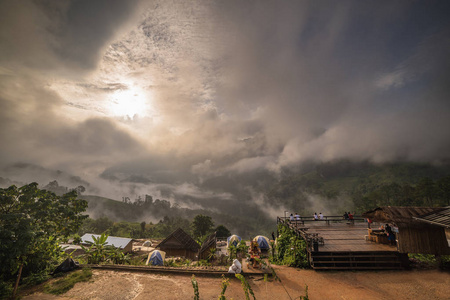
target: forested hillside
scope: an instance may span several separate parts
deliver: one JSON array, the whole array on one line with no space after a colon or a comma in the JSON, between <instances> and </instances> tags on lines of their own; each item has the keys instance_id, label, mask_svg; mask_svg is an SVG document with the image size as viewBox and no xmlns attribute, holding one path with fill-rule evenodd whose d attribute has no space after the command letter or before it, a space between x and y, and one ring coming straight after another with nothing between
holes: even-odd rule
<instances>
[{"instance_id":1,"label":"forested hillside","mask_svg":"<svg viewBox=\"0 0 450 300\"><path fill-rule=\"evenodd\" d=\"M271 220L261 212L258 212L255 219L250 220L246 216L224 214L213 210L195 209L181 208L166 200L154 199L147 195L146 200L131 202L122 202L97 196L85 196L83 195L79 197L88 201L88 213L91 219L102 219L102 225L96 224L98 228L113 228L114 223L116 226L116 232L112 229L111 234L116 234L120 231L122 236L139 237L141 231L140 224L144 222L153 234L153 236L160 237L164 237L179 227L189 231L189 223L199 214L211 216L215 226L220 225L224 225L233 232L248 237L259 234L267 234L272 231L275 226L275 220ZM153 228L154 224L161 225Z\"/></svg>"},{"instance_id":2,"label":"forested hillside","mask_svg":"<svg viewBox=\"0 0 450 300\"><path fill-rule=\"evenodd\" d=\"M368 163L355 163L347 161L323 164L311 167L307 172L289 172L281 180L274 184L267 193L270 201L284 205L292 209L307 213L311 213L311 207L315 207L314 199L330 212L335 213L348 209L360 213L378 206L390 205L395 206L441 206L450 205L450 169L449 165L434 166L426 164L417 164L407 163L376 165Z\"/></svg>"},{"instance_id":3,"label":"forested hillside","mask_svg":"<svg viewBox=\"0 0 450 300\"><path fill-rule=\"evenodd\" d=\"M315 165L304 165L295 170L287 170L278 178L265 176L265 185L258 184L258 192L264 195L263 201L256 203L249 198L231 200L225 203L216 203L211 200L206 209L197 209L181 208L178 204L162 199L154 199L149 195L132 201L122 202L95 196L80 196L89 202L88 212L93 220L104 216L113 221L138 222L146 222L147 226L151 224L165 223L165 227L160 226L156 235L163 235L174 228L190 222L198 214L211 216L216 225L223 224L233 232L248 237L258 234L269 235L275 225L274 210L278 216L287 212L298 212L302 215L309 215L317 211L326 214L341 214L345 211L354 211L358 214L378 206L443 206L450 205L450 169L449 165L434 166L426 164L405 163L376 165L369 163L357 163L346 161L337 162ZM139 231L138 223L135 223L134 228L128 231ZM198 203L207 204L207 198Z\"/></svg>"}]
</instances>

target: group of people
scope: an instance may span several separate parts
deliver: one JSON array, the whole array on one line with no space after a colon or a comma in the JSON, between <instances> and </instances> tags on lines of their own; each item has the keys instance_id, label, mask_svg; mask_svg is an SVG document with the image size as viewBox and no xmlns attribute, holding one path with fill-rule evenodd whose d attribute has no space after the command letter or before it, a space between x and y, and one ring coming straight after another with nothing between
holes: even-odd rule
<instances>
[{"instance_id":1,"label":"group of people","mask_svg":"<svg viewBox=\"0 0 450 300\"><path fill-rule=\"evenodd\" d=\"M350 212L344 212L344 215L343 216L345 220L354 220L354 214L353 214Z\"/></svg>"},{"instance_id":2,"label":"group of people","mask_svg":"<svg viewBox=\"0 0 450 300\"><path fill-rule=\"evenodd\" d=\"M301 219L300 215L297 213L296 212L294 216L291 212L289 219L290 218L291 223L293 221L300 221Z\"/></svg>"},{"instance_id":3,"label":"group of people","mask_svg":"<svg viewBox=\"0 0 450 300\"><path fill-rule=\"evenodd\" d=\"M320 219L321 220L325 219L324 218L323 214L320 212L318 216L316 212L315 211L313 218L314 216L314 220L316 220L316 221Z\"/></svg>"},{"instance_id":4,"label":"group of people","mask_svg":"<svg viewBox=\"0 0 450 300\"><path fill-rule=\"evenodd\" d=\"M295 215L291 213L289 217L291 222L298 221L302 220L301 219L300 215L297 213L295 213ZM321 212L318 214L315 212L313 216L313 219L316 220L322 220L324 219L324 215Z\"/></svg>"}]
</instances>

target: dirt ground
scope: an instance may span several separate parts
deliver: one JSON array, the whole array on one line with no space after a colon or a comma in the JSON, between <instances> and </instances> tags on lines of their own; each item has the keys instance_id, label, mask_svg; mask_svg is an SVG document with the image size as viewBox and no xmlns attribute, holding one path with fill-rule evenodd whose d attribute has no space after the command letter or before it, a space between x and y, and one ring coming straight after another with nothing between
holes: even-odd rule
<instances>
[{"instance_id":1,"label":"dirt ground","mask_svg":"<svg viewBox=\"0 0 450 300\"><path fill-rule=\"evenodd\" d=\"M264 282L263 277L254 277L249 280L257 299L297 299L305 294L305 285L307 285L310 299L356 299L373 300L384 299L450 299L450 273L436 270L390 271L341 272L333 271L321 272L310 270L301 270L287 267L275 266L275 270L281 281ZM23 300L46 299L101 299L116 300L133 299L137 300L150 299L191 299L194 295L190 276L180 275L165 275L94 270L93 279L89 282L76 284L74 288L62 296L55 296L39 293L23 296ZM202 277L198 276L197 280L199 284L200 299L217 299L221 289L221 278ZM239 280L235 278L231 278L226 294L227 299L245 299L244 293Z\"/></svg>"}]
</instances>

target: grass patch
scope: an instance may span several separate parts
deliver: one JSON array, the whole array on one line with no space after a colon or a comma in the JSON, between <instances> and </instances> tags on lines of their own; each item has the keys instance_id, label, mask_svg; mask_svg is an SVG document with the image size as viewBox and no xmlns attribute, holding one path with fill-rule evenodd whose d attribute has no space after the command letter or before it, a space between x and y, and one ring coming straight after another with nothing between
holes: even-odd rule
<instances>
[{"instance_id":1,"label":"grass patch","mask_svg":"<svg viewBox=\"0 0 450 300\"><path fill-rule=\"evenodd\" d=\"M50 294L58 295L63 294L70 290L78 282L82 282L89 281L92 276L92 270L85 267L84 269L72 272L64 277L54 281L46 285L43 291Z\"/></svg>"},{"instance_id":2,"label":"grass patch","mask_svg":"<svg viewBox=\"0 0 450 300\"><path fill-rule=\"evenodd\" d=\"M411 266L414 268L425 269L432 269L439 268L445 270L450 270L450 255L443 255L438 258L440 259L437 259L434 255L424 254L408 254L408 256L410 260Z\"/></svg>"}]
</instances>

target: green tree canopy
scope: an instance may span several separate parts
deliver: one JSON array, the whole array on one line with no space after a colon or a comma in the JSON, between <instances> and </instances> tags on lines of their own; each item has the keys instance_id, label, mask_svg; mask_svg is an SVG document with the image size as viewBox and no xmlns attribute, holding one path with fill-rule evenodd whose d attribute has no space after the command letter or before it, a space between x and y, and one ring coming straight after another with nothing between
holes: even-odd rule
<instances>
[{"instance_id":1,"label":"green tree canopy","mask_svg":"<svg viewBox=\"0 0 450 300\"><path fill-rule=\"evenodd\" d=\"M193 234L196 238L201 237L212 231L214 224L211 217L209 216L201 215L202 214L195 216L195 217L192 224Z\"/></svg>"},{"instance_id":2,"label":"green tree canopy","mask_svg":"<svg viewBox=\"0 0 450 300\"><path fill-rule=\"evenodd\" d=\"M216 236L219 237L227 237L231 236L231 232L223 225L220 225L216 227L214 231L216 232Z\"/></svg>"},{"instance_id":3,"label":"green tree canopy","mask_svg":"<svg viewBox=\"0 0 450 300\"><path fill-rule=\"evenodd\" d=\"M26 276L31 273L39 273L50 267L52 262L56 259L61 252L59 244L63 239L76 232L86 217L82 213L87 209L87 201L79 200L75 191L59 196L47 190L40 190L37 183L32 183L18 188L14 185L4 189L0 189L0 268L1 280L6 281L13 279L21 264L23 267L22 275Z\"/></svg>"}]
</instances>

